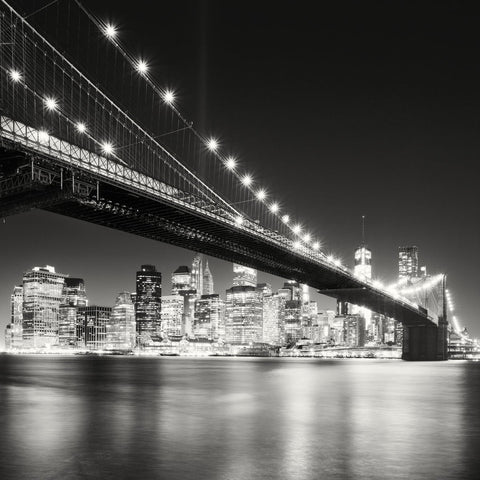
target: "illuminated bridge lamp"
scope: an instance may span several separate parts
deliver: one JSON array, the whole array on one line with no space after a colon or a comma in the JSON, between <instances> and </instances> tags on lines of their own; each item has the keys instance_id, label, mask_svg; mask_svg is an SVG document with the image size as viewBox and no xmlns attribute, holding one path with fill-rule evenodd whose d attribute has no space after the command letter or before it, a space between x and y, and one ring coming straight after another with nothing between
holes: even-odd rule
<instances>
[{"instance_id":1,"label":"illuminated bridge lamp","mask_svg":"<svg viewBox=\"0 0 480 480\"><path fill-rule=\"evenodd\" d=\"M117 29L114 25L110 24L107 24L104 29L104 33L107 38L112 39L116 37L117 33Z\"/></svg>"},{"instance_id":2,"label":"illuminated bridge lamp","mask_svg":"<svg viewBox=\"0 0 480 480\"><path fill-rule=\"evenodd\" d=\"M18 70L12 69L9 72L10 79L14 82L18 82L20 81L22 77L20 72Z\"/></svg>"},{"instance_id":3,"label":"illuminated bridge lamp","mask_svg":"<svg viewBox=\"0 0 480 480\"><path fill-rule=\"evenodd\" d=\"M232 171L236 168L236 162L235 158L231 157L228 157L225 163L226 168Z\"/></svg>"}]
</instances>

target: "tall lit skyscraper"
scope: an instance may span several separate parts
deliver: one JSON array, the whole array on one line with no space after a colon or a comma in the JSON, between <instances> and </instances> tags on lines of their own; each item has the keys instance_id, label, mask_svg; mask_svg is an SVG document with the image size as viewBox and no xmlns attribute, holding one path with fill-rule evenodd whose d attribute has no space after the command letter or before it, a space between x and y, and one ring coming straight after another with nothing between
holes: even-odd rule
<instances>
[{"instance_id":1,"label":"tall lit skyscraper","mask_svg":"<svg viewBox=\"0 0 480 480\"><path fill-rule=\"evenodd\" d=\"M115 304L112 310L110 319L107 323L107 336L106 341L108 349L129 350L135 348L136 338L135 313L135 308L129 292L122 292L117 296Z\"/></svg>"},{"instance_id":2,"label":"tall lit skyscraper","mask_svg":"<svg viewBox=\"0 0 480 480\"><path fill-rule=\"evenodd\" d=\"M65 279L63 291L63 301L59 308L59 340L58 342L61 347L74 347L77 343L76 331L77 313L78 307L87 305L87 301L84 280L80 278L73 278L67 277Z\"/></svg>"},{"instance_id":3,"label":"tall lit skyscraper","mask_svg":"<svg viewBox=\"0 0 480 480\"><path fill-rule=\"evenodd\" d=\"M354 275L362 279L372 279L372 268L371 264L372 252L367 246L365 242L365 216L362 216L362 242L360 246L355 250L354 257Z\"/></svg>"},{"instance_id":4,"label":"tall lit skyscraper","mask_svg":"<svg viewBox=\"0 0 480 480\"><path fill-rule=\"evenodd\" d=\"M399 279L409 279L413 277L418 277L419 272L418 267L418 246L404 246L399 248Z\"/></svg>"},{"instance_id":5,"label":"tall lit skyscraper","mask_svg":"<svg viewBox=\"0 0 480 480\"><path fill-rule=\"evenodd\" d=\"M232 288L226 290L225 319L225 328L226 342L234 344L248 344L254 342L260 342L262 338L262 303L256 290L256 270L236 264L234 264L233 269L234 275Z\"/></svg>"},{"instance_id":6,"label":"tall lit skyscraper","mask_svg":"<svg viewBox=\"0 0 480 480\"><path fill-rule=\"evenodd\" d=\"M142 265L140 270L136 274L136 301L135 305L136 331L141 344L149 341L155 336L160 333L161 311L162 274L156 270L155 265Z\"/></svg>"},{"instance_id":7,"label":"tall lit skyscraper","mask_svg":"<svg viewBox=\"0 0 480 480\"><path fill-rule=\"evenodd\" d=\"M197 254L194 258L192 264L191 279L191 283L192 289L196 290L198 297L202 296L203 288L203 254Z\"/></svg>"},{"instance_id":8,"label":"tall lit skyscraper","mask_svg":"<svg viewBox=\"0 0 480 480\"><path fill-rule=\"evenodd\" d=\"M22 321L23 333L23 348L43 348L52 346L58 343L59 313L59 308L63 300L63 289L66 275L55 272L55 268L51 266L35 267L31 270L25 273L23 277L23 317Z\"/></svg>"},{"instance_id":9,"label":"tall lit skyscraper","mask_svg":"<svg viewBox=\"0 0 480 480\"><path fill-rule=\"evenodd\" d=\"M214 285L213 276L209 268L208 261L209 260L206 260L204 269L203 274L203 288L202 295L213 295L214 293Z\"/></svg>"}]
</instances>

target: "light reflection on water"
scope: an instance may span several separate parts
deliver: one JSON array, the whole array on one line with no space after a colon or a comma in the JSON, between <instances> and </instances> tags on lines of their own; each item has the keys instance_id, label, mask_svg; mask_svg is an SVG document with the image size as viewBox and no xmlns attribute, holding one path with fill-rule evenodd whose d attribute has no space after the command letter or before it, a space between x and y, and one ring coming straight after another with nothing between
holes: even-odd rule
<instances>
[{"instance_id":1,"label":"light reflection on water","mask_svg":"<svg viewBox=\"0 0 480 480\"><path fill-rule=\"evenodd\" d=\"M83 479L87 478L198 479L404 479L480 479L480 461L476 458L480 440L480 363L453 362L431 363L367 360L253 359L210 358L201 359L168 358L1 356L0 361L0 479Z\"/></svg>"}]
</instances>

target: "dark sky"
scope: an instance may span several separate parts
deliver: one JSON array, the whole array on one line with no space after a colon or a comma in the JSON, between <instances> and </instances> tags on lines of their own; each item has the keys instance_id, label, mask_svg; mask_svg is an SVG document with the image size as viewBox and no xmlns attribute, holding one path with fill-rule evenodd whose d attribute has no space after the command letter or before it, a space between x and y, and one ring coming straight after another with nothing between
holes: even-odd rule
<instances>
[{"instance_id":1,"label":"dark sky","mask_svg":"<svg viewBox=\"0 0 480 480\"><path fill-rule=\"evenodd\" d=\"M454 2L335 2L335 7L323 2L178 1L174 2L85 0L84 4L102 18L115 21L128 48L148 58L157 82L176 89L179 109L197 124L205 123L205 132L217 134L231 151L289 207L289 211L319 232L324 243L352 266L353 250L361 240L360 217L367 215L367 241L372 250L374 275L391 281L397 274L397 246L410 243L419 246L420 262L432 273L447 272L460 323L480 337L476 305L479 262L477 251L480 236L476 162L480 152L480 80L478 15ZM142 263L155 263L168 279L174 266L192 261L190 252L133 236L46 213L34 212L11 218L1 225L2 269L0 284L0 325L7 323L10 291L26 269L39 264L53 264L60 271L85 278L92 302L111 304L117 291L134 287L135 269ZM230 285L231 265L214 260L212 269L220 292Z\"/></svg>"}]
</instances>

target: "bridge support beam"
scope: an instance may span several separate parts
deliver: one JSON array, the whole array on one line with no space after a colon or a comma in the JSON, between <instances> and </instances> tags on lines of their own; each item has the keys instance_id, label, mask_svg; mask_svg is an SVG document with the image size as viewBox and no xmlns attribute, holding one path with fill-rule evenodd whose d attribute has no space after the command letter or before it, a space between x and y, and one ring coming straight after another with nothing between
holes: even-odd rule
<instances>
[{"instance_id":1,"label":"bridge support beam","mask_svg":"<svg viewBox=\"0 0 480 480\"><path fill-rule=\"evenodd\" d=\"M439 322L438 326L434 325L416 326L404 326L402 359L410 361L430 361L447 360L447 325L443 322Z\"/></svg>"}]
</instances>

